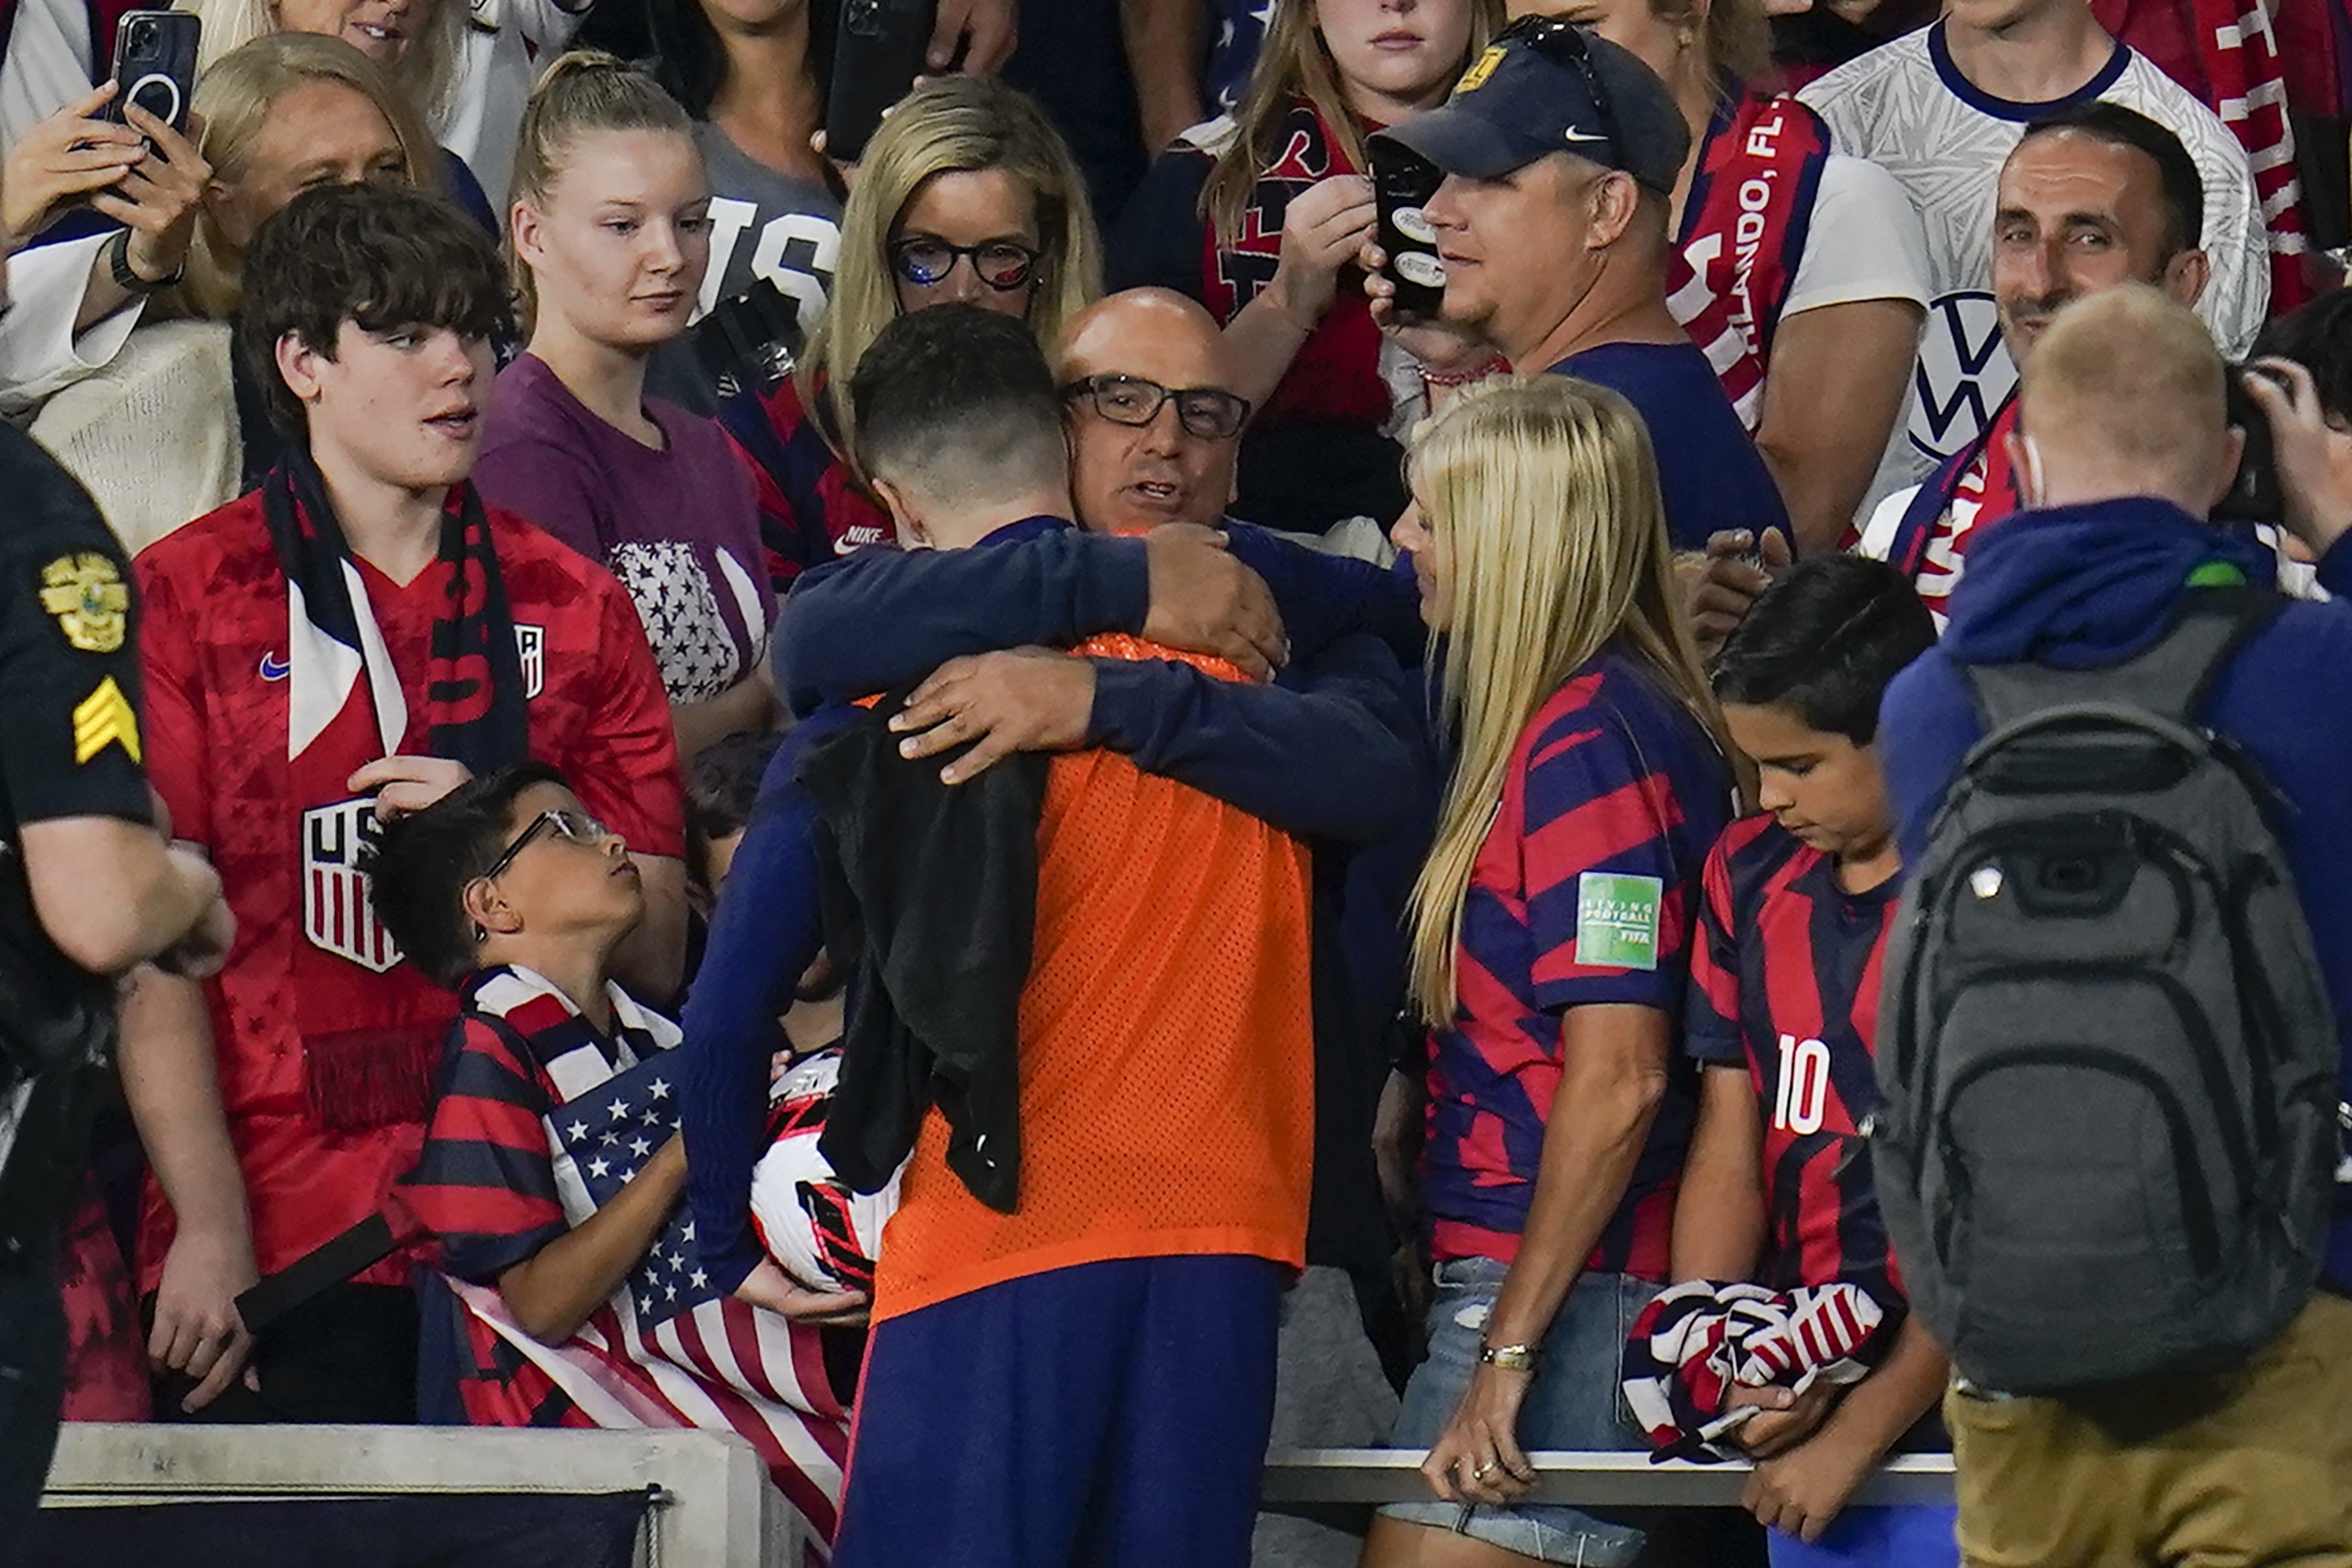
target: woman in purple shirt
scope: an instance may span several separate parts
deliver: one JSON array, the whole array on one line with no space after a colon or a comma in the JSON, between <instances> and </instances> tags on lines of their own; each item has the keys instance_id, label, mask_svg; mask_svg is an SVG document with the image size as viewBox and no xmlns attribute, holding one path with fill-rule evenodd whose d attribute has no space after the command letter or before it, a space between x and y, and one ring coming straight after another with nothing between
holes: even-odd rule
<instances>
[{"instance_id":1,"label":"woman in purple shirt","mask_svg":"<svg viewBox=\"0 0 2352 1568\"><path fill-rule=\"evenodd\" d=\"M486 498L527 518L612 570L634 599L664 678L682 755L689 756L729 734L769 729L776 714L763 658L773 613L751 477L715 423L644 395L650 356L686 330L709 256L709 185L687 115L648 79L611 56L578 54L557 62L532 97L521 130L509 226L530 335L527 352L499 375L476 479Z\"/></svg>"}]
</instances>

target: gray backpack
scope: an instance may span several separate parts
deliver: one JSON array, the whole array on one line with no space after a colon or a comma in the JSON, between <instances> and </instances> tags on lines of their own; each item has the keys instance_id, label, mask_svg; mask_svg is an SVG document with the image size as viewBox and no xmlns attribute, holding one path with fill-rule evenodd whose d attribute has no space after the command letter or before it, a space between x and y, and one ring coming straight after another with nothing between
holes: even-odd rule
<instances>
[{"instance_id":1,"label":"gray backpack","mask_svg":"<svg viewBox=\"0 0 2352 1568\"><path fill-rule=\"evenodd\" d=\"M1885 1101L1872 1131L1877 1191L1912 1305L1970 1382L2027 1394L2231 1364L2277 1335L2311 1293L2328 1223L2339 1142L2336 1113L2339 1046L2307 926L2268 814L2285 809L2238 750L2194 723L2233 649L2279 606L2274 595L2201 589L2164 639L2124 665L2076 672L2024 665L1968 668L1985 727L1934 821L1885 953L1876 1068Z\"/></svg>"}]
</instances>

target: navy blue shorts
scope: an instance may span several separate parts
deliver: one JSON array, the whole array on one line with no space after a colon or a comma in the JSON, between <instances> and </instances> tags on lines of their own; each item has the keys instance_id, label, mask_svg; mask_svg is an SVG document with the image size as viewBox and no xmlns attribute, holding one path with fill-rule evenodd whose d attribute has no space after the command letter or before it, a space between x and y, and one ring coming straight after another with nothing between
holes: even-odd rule
<instances>
[{"instance_id":1,"label":"navy blue shorts","mask_svg":"<svg viewBox=\"0 0 2352 1568\"><path fill-rule=\"evenodd\" d=\"M1059 1269L984 1289L886 1321L874 1331L858 1402L834 1568L897 1568L936 1563L963 1568L1049 1568L1113 1563L1123 1568L1246 1568L1274 1397L1279 1299L1292 1271L1265 1258L1217 1256L1118 1260Z\"/></svg>"}]
</instances>

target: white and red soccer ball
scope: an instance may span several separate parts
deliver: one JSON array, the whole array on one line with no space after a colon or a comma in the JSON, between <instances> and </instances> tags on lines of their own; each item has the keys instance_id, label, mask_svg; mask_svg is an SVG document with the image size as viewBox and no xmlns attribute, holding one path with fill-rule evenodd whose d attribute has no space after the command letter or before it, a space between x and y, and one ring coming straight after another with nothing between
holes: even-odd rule
<instances>
[{"instance_id":1,"label":"white and red soccer ball","mask_svg":"<svg viewBox=\"0 0 2352 1568\"><path fill-rule=\"evenodd\" d=\"M842 1056L836 1047L816 1052L792 1066L772 1087L767 1149L753 1169L751 1196L751 1218L765 1251L797 1283L813 1290L872 1292L882 1232L898 1202L898 1176L874 1195L855 1193L838 1178L817 1147L831 1111Z\"/></svg>"}]
</instances>

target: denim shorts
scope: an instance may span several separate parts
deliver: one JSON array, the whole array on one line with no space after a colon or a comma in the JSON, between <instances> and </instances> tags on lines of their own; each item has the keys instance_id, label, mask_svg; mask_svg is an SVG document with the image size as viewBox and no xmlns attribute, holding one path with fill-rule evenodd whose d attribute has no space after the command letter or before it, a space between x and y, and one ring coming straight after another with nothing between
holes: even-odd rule
<instances>
[{"instance_id":1,"label":"denim shorts","mask_svg":"<svg viewBox=\"0 0 2352 1568\"><path fill-rule=\"evenodd\" d=\"M1541 1361L1520 1413L1517 1436L1523 1450L1646 1450L1649 1445L1623 1401L1620 1379L1623 1346L1633 1321L1660 1287L1627 1275L1588 1271L1580 1277L1543 1340ZM1429 1325L1429 1355L1410 1377L1390 1447L1427 1449L1444 1435L1458 1410L1476 1366L1488 1316L1508 1270L1499 1260L1469 1258L1438 1265ZM1563 1505L1496 1506L1431 1500L1382 1506L1385 1516L1460 1533L1532 1559L1588 1568L1622 1568L1637 1557L1644 1539L1640 1529L1606 1521Z\"/></svg>"}]
</instances>

